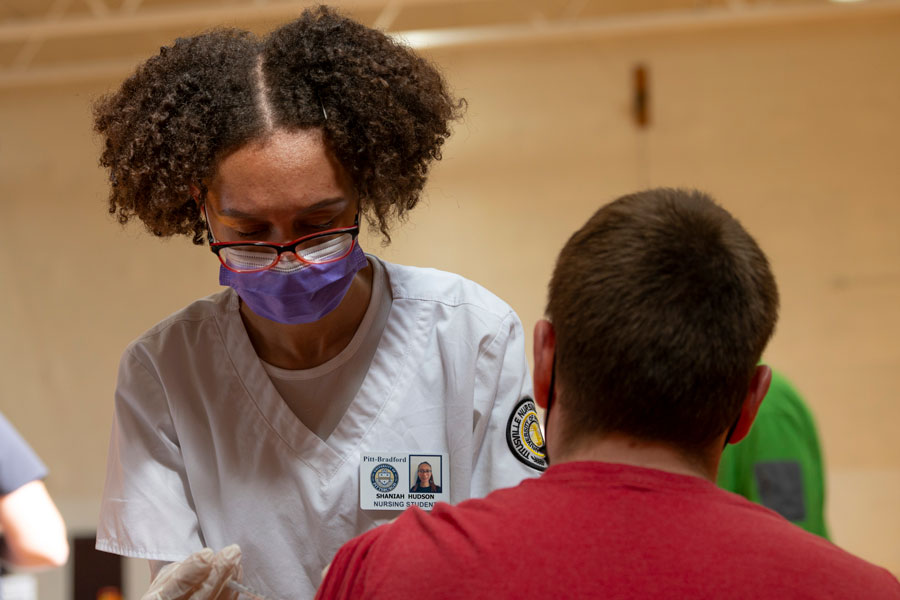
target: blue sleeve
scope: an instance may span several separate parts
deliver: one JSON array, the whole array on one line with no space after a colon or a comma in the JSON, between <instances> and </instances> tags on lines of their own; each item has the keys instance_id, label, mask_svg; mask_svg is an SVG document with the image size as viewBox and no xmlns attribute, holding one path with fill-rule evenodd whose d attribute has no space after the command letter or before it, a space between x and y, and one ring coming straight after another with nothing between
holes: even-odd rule
<instances>
[{"instance_id":1,"label":"blue sleeve","mask_svg":"<svg viewBox=\"0 0 900 600\"><path fill-rule=\"evenodd\" d=\"M5 417L0 413L0 496L7 495L29 482L44 478L47 474L46 467L30 447Z\"/></svg>"}]
</instances>

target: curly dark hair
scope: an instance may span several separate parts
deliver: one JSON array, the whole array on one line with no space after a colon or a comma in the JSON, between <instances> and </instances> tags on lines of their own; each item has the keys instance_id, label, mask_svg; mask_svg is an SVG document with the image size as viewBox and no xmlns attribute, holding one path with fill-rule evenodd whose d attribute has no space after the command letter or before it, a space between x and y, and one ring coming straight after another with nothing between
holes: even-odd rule
<instances>
[{"instance_id":1,"label":"curly dark hair","mask_svg":"<svg viewBox=\"0 0 900 600\"><path fill-rule=\"evenodd\" d=\"M262 38L238 29L218 29L191 38L180 38L138 67L117 91L99 99L94 106L94 129L106 141L99 163L110 170L109 210L123 225L136 215L155 236L189 235L197 245L203 243L205 229L190 187L206 192L203 182L214 176L219 161L242 146L277 129L322 128L327 145L350 176L370 225L380 230L386 242L390 240L389 224L417 205L432 160L441 159L441 146L450 134L450 122L460 117L466 102L453 98L436 67L379 31L370 29L325 6L305 9L299 18Z\"/></svg>"}]
</instances>

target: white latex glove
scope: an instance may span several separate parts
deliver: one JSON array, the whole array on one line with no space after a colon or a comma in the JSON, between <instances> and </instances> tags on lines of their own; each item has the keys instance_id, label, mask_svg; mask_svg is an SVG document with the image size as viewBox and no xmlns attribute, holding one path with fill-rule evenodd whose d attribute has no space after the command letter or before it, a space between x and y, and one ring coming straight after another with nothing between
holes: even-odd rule
<instances>
[{"instance_id":1,"label":"white latex glove","mask_svg":"<svg viewBox=\"0 0 900 600\"><path fill-rule=\"evenodd\" d=\"M191 555L183 561L168 564L161 569L142 598L142 600L186 600L190 598L198 600L237 600L239 594L225 586L229 580L241 581L242 573L240 562L241 554L239 546L234 543L215 554L209 547Z\"/></svg>"}]
</instances>

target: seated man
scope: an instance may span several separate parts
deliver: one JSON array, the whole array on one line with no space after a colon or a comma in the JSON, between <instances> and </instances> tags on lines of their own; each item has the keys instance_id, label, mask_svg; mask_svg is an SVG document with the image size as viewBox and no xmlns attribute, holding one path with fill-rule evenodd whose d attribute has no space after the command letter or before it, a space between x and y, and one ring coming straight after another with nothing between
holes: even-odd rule
<instances>
[{"instance_id":1,"label":"seated man","mask_svg":"<svg viewBox=\"0 0 900 600\"><path fill-rule=\"evenodd\" d=\"M318 598L623 598L900 598L900 583L888 573L793 525L774 512L715 486L714 481L723 446L745 437L768 387L772 371L757 364L775 326L778 300L776 286L766 258L753 239L730 214L699 192L657 189L624 197L602 208L565 244L549 286L548 320L537 322L534 337L534 384L537 404L546 408L546 450L551 466L541 477L455 506L438 504L430 514L411 508L394 521L350 541L338 552L319 591Z\"/></svg>"},{"instance_id":2,"label":"seated man","mask_svg":"<svg viewBox=\"0 0 900 600\"><path fill-rule=\"evenodd\" d=\"M728 446L723 453L719 466L717 483L721 487L774 510L793 523L813 533L829 539L824 517L825 488L823 463L816 427L812 415L800 395L783 375L773 370L771 383L750 432L740 443Z\"/></svg>"}]
</instances>

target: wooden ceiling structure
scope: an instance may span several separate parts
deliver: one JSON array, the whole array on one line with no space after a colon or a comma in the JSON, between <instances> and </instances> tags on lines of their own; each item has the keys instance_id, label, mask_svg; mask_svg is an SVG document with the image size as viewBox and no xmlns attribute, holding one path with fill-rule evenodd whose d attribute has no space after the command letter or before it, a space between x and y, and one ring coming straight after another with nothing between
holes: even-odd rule
<instances>
[{"instance_id":1,"label":"wooden ceiling structure","mask_svg":"<svg viewBox=\"0 0 900 600\"><path fill-rule=\"evenodd\" d=\"M389 32L417 48L519 42L718 27L747 23L773 23L848 18L859 15L900 14L900 0L582 0L339 0L330 2L362 22ZM180 35L189 35L217 25L237 26L261 33L298 15L304 7L320 3L297 0L0 0L0 90L111 78L125 75L139 61Z\"/></svg>"}]
</instances>

